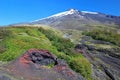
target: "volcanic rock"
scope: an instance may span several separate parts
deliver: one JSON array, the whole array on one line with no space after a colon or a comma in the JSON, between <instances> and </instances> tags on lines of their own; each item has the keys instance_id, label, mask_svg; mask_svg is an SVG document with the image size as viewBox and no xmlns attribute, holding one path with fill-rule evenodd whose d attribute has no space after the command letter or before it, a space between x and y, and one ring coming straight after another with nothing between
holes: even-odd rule
<instances>
[{"instance_id":1,"label":"volcanic rock","mask_svg":"<svg viewBox=\"0 0 120 80\"><path fill-rule=\"evenodd\" d=\"M91 39L90 37L86 36L87 37L83 37L80 42L82 44L77 44L75 47L76 51L83 54L91 63L92 65L92 69L93 75L92 73L93 79L94 80L120 80L120 48L118 47L102 48L104 47L95 46L96 44L99 45L99 44L105 46L103 45L115 46L111 43L110 43L103 41ZM91 44L86 44L86 42L88 42Z\"/></svg>"},{"instance_id":2,"label":"volcanic rock","mask_svg":"<svg viewBox=\"0 0 120 80\"><path fill-rule=\"evenodd\" d=\"M10 73L15 76L18 80L20 79L21 80L85 80L81 75L75 72L68 67L67 63L63 60L57 59L57 57L53 55L53 54L46 50L39 50L35 49L31 49L29 50L24 54L16 60L5 66L5 67L8 71L8 73Z\"/></svg>"},{"instance_id":3,"label":"volcanic rock","mask_svg":"<svg viewBox=\"0 0 120 80\"><path fill-rule=\"evenodd\" d=\"M2 72L0 72L0 80L13 80L7 76Z\"/></svg>"}]
</instances>

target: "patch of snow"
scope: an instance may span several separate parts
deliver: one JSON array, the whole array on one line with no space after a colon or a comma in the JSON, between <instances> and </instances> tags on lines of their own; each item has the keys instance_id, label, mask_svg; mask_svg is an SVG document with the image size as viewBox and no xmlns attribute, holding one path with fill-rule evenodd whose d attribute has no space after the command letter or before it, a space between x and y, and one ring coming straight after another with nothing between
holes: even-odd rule
<instances>
[{"instance_id":1,"label":"patch of snow","mask_svg":"<svg viewBox=\"0 0 120 80\"><path fill-rule=\"evenodd\" d=\"M71 9L68 11L62 12L48 17L39 19L34 21L32 22L34 22L45 19L57 17L62 17L68 15L74 14L74 13L78 12L78 10L72 9ZM81 17L82 17L82 16L81 15Z\"/></svg>"},{"instance_id":2,"label":"patch of snow","mask_svg":"<svg viewBox=\"0 0 120 80\"><path fill-rule=\"evenodd\" d=\"M97 12L93 12L87 11L82 11L80 12L87 14L85 13L92 14L99 14Z\"/></svg>"},{"instance_id":3,"label":"patch of snow","mask_svg":"<svg viewBox=\"0 0 120 80\"><path fill-rule=\"evenodd\" d=\"M71 9L71 10L63 12L53 15L47 18L54 17L60 17L72 14L76 13L77 10Z\"/></svg>"}]
</instances>

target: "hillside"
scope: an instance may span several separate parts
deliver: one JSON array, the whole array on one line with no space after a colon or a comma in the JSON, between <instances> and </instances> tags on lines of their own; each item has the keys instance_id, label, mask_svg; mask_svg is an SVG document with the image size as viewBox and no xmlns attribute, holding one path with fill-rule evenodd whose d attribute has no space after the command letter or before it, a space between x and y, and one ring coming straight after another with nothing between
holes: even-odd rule
<instances>
[{"instance_id":1,"label":"hillside","mask_svg":"<svg viewBox=\"0 0 120 80\"><path fill-rule=\"evenodd\" d=\"M5 80L35 80L45 80L43 79L51 80L55 80L59 78L59 80L90 80L101 80L101 78L104 80L119 80L120 78L119 73L120 75L119 68L120 70L119 64L120 66L120 47L119 43L120 39L120 35L116 30L118 29L112 28L107 28L107 29L104 27L91 30L83 31L67 29L57 30L50 27L41 25L42 26L28 26L6 27L0 28L0 64L1 62L0 69L0 79ZM46 75L46 77L42 76L38 76L41 75ZM56 75L55 78L51 76ZM25 73L23 74L20 73Z\"/></svg>"},{"instance_id":2,"label":"hillside","mask_svg":"<svg viewBox=\"0 0 120 80\"><path fill-rule=\"evenodd\" d=\"M81 54L77 54L75 50L74 49L75 45L68 39L63 38L62 36L62 32L59 31L45 26L41 27L24 27L20 26L22 27L11 27L1 28L0 31L0 64L1 62L0 71L0 79L5 80L9 79L14 80L16 79L21 80L21 78L22 76L24 80L28 79L30 80L30 78L26 78L27 76L22 75L24 76L18 74L18 75L14 73L10 67L15 64L19 64L20 63L15 61L16 59L18 60L20 56L24 54L27 51L31 49L47 50L51 53L55 55L58 59L64 59L67 63L74 71L75 71L79 73L71 72L75 74L76 78L73 77L73 79L77 80L77 79L80 80L84 80L82 76L83 76L87 79L90 80L92 79L91 74L92 74L91 70L91 66L89 61L82 55ZM67 78L60 75L62 74L58 74L54 79L55 80L56 80L56 78L60 78L60 80L66 79L69 80L68 76ZM55 66L51 64L47 65L46 66L47 70L49 71L56 72L50 68ZM53 79L49 79L52 75L48 74L45 75L50 77L48 77L49 80L53 80ZM24 67L19 68L17 67L17 69L19 72L23 70L18 70L23 68ZM34 74L44 74L44 72L42 72L42 73L38 71L39 72ZM42 79L43 77L37 77L35 78L39 80L40 78ZM31 74L28 76L33 76L33 77L35 76ZM16 68L15 66L12 66L12 68ZM78 64L83 64L81 65L80 65L77 67ZM76 63L74 63L76 61L80 61ZM77 76L78 73L78 76L79 74L79 78ZM75 64L73 65L72 65L73 63ZM8 65L7 66L7 67L4 66ZM35 69L34 67L33 69ZM14 63L15 62L17 63ZM6 71L7 70L9 71ZM62 77L59 77L60 76Z\"/></svg>"}]
</instances>

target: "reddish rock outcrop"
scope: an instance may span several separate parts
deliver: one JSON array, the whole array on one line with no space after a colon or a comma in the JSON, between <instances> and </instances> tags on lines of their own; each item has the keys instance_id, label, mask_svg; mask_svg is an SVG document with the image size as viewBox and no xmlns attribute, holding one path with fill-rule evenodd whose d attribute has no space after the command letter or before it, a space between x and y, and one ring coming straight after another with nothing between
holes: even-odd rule
<instances>
[{"instance_id":1,"label":"reddish rock outcrop","mask_svg":"<svg viewBox=\"0 0 120 80\"><path fill-rule=\"evenodd\" d=\"M57 57L53 55L53 54L46 50L39 50L35 49L31 49L29 50L19 58L15 61L14 61L6 66L5 66L9 72L10 73L11 73L16 77L19 79L26 80L85 80L81 75L76 73L69 68L67 64L64 60L61 60L57 59ZM52 67L50 66L51 64L52 66Z\"/></svg>"},{"instance_id":2,"label":"reddish rock outcrop","mask_svg":"<svg viewBox=\"0 0 120 80\"><path fill-rule=\"evenodd\" d=\"M21 56L19 60L21 64L26 65L24 64L32 63L44 65L49 65L51 63L57 64L56 56L55 56L48 51L46 50L42 50L30 49L30 50L26 52L27 53L22 56L22 58Z\"/></svg>"}]
</instances>

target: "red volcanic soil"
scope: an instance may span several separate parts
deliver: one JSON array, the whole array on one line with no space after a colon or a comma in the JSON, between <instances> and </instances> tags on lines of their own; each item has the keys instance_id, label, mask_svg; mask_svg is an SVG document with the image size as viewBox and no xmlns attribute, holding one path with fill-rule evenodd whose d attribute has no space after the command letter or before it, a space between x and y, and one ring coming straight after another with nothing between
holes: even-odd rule
<instances>
[{"instance_id":1,"label":"red volcanic soil","mask_svg":"<svg viewBox=\"0 0 120 80\"><path fill-rule=\"evenodd\" d=\"M39 50L35 49L31 49L29 50L24 54L16 60L5 66L6 69L7 67L8 73L10 73L16 77L17 78L21 80L21 79L24 80L84 80L84 79L81 75L76 73L70 69L64 60L61 60L57 59L57 57L53 55L53 54L46 50ZM53 66L54 67L50 67L51 63Z\"/></svg>"}]
</instances>

